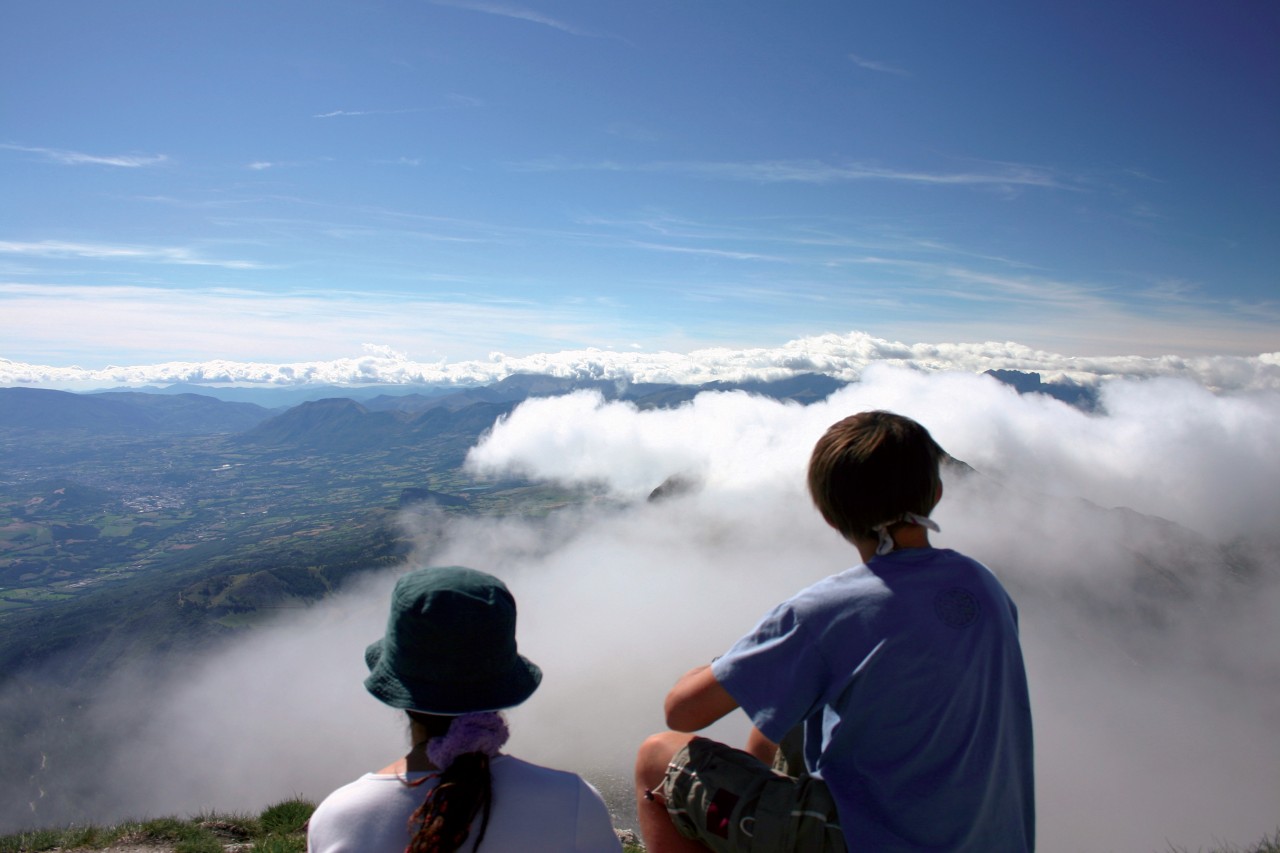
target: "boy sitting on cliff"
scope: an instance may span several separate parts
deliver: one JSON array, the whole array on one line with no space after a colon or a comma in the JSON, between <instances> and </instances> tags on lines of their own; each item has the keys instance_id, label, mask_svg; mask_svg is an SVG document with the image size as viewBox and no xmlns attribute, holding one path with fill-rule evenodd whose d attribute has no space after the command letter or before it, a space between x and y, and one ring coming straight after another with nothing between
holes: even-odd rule
<instances>
[{"instance_id":1,"label":"boy sitting on cliff","mask_svg":"<svg viewBox=\"0 0 1280 853\"><path fill-rule=\"evenodd\" d=\"M813 449L808 476L811 496L827 522L856 547L865 563L818 582L772 610L723 656L682 676L664 703L670 731L650 737L640 749L636 767L639 821L649 853L684 850L776 851L1030 851L1035 846L1031 719L1015 606L992 572L969 557L929 545L930 513L943 493L938 466L945 455L922 425L902 416L875 410L833 424ZM741 706L755 724L745 752L692 734ZM777 745L795 727L802 729L803 768L795 778L770 769Z\"/></svg>"}]
</instances>

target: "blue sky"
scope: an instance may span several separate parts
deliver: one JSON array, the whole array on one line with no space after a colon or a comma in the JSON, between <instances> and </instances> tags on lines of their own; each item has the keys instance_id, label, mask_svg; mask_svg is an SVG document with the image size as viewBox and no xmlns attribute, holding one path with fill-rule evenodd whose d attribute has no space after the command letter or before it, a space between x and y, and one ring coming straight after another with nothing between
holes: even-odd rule
<instances>
[{"instance_id":1,"label":"blue sky","mask_svg":"<svg viewBox=\"0 0 1280 853\"><path fill-rule=\"evenodd\" d=\"M905 344L1007 342L1066 356L1253 356L1280 350L1280 248L1276 196L1280 186L1280 6L1261 2L993 3L707 2L181 2L14 0L0 14L0 361L53 368L225 360L281 364L357 357L373 345L419 363L576 351L648 353L764 347L854 332Z\"/></svg>"}]
</instances>

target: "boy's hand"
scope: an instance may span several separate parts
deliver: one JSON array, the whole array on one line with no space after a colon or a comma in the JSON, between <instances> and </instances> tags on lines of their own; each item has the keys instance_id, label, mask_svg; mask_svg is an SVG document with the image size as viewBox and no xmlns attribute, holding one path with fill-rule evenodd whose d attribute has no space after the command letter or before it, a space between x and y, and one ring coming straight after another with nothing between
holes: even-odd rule
<instances>
[{"instance_id":1,"label":"boy's hand","mask_svg":"<svg viewBox=\"0 0 1280 853\"><path fill-rule=\"evenodd\" d=\"M707 664L690 671L680 678L666 697L665 710L667 726L675 731L692 732L705 728L738 707L738 703L718 681Z\"/></svg>"}]
</instances>

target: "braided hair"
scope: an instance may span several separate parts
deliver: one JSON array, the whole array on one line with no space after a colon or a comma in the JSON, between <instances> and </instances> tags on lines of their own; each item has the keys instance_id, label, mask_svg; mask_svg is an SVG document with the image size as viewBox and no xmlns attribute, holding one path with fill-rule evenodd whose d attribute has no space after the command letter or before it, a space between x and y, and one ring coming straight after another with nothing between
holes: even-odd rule
<instances>
[{"instance_id":1,"label":"braided hair","mask_svg":"<svg viewBox=\"0 0 1280 853\"><path fill-rule=\"evenodd\" d=\"M427 794L422 805L411 816L410 825L413 835L405 853L452 853L461 849L469 837L477 815L481 817L472 850L477 850L485 835L492 807L492 776L490 770L490 758L507 738L506 726L496 714L472 715L458 718L442 717L409 711L410 719L429 734L428 754L440 770L437 783ZM483 731L467 733L460 730L477 717L487 718L479 721Z\"/></svg>"}]
</instances>

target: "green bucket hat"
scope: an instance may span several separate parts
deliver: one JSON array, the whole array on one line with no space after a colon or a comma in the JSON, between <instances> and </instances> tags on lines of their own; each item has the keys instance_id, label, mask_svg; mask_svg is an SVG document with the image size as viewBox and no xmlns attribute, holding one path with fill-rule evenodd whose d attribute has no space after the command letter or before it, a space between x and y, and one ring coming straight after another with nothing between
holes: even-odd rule
<instances>
[{"instance_id":1,"label":"green bucket hat","mask_svg":"<svg viewBox=\"0 0 1280 853\"><path fill-rule=\"evenodd\" d=\"M394 588L385 636L367 647L365 657L370 673L363 683L371 694L391 707L442 715L498 710L520 704L534 692L543 677L540 668L518 653L515 637L516 603L505 585L496 577L469 568L455 566L418 569L400 578Z\"/></svg>"}]
</instances>

